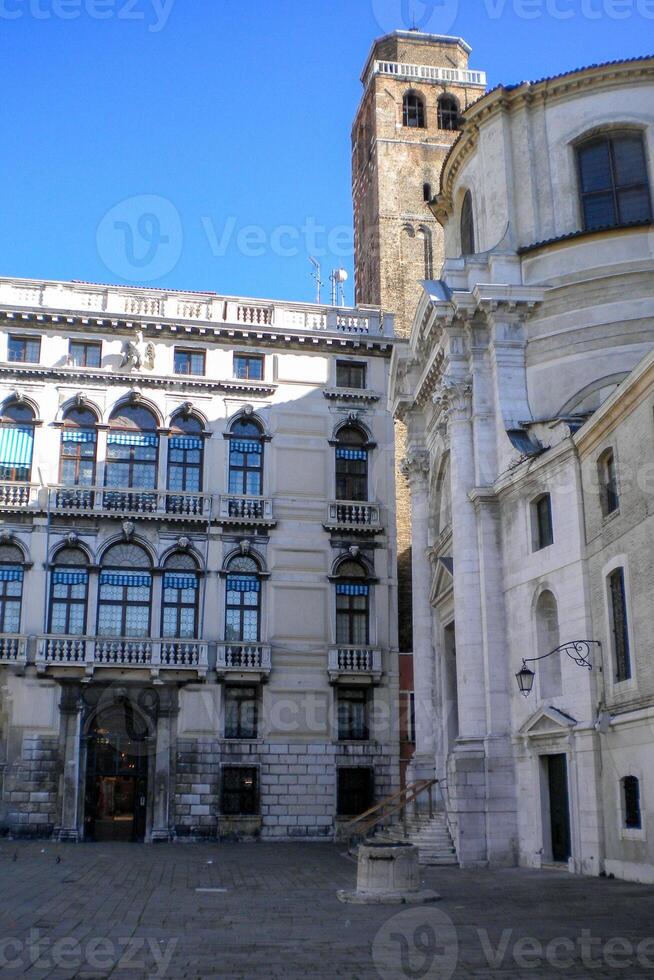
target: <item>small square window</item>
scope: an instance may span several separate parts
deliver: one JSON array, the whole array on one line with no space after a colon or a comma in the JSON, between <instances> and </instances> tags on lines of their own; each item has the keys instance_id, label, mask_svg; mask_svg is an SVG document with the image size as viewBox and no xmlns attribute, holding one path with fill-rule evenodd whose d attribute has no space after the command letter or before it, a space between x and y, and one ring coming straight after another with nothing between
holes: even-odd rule
<instances>
[{"instance_id":1,"label":"small square window","mask_svg":"<svg viewBox=\"0 0 654 980\"><path fill-rule=\"evenodd\" d=\"M236 354L234 357L234 377L239 380L262 381L264 377L264 357L260 355L248 355Z\"/></svg>"},{"instance_id":2,"label":"small square window","mask_svg":"<svg viewBox=\"0 0 654 980\"><path fill-rule=\"evenodd\" d=\"M188 350L176 348L174 355L174 373L178 375L184 375L201 376L205 375L205 351Z\"/></svg>"},{"instance_id":3,"label":"small square window","mask_svg":"<svg viewBox=\"0 0 654 980\"><path fill-rule=\"evenodd\" d=\"M222 772L222 803L221 810L224 815L256 815L259 811L258 784L258 770L253 767L224 766Z\"/></svg>"},{"instance_id":4,"label":"small square window","mask_svg":"<svg viewBox=\"0 0 654 980\"><path fill-rule=\"evenodd\" d=\"M15 362L38 363L40 360L41 339L37 337L30 337L10 336L8 340L8 361Z\"/></svg>"},{"instance_id":5,"label":"small square window","mask_svg":"<svg viewBox=\"0 0 654 980\"><path fill-rule=\"evenodd\" d=\"M238 740L257 739L258 717L257 687L225 686L225 738Z\"/></svg>"},{"instance_id":6,"label":"small square window","mask_svg":"<svg viewBox=\"0 0 654 980\"><path fill-rule=\"evenodd\" d=\"M99 368L101 365L101 357L102 347L101 342L79 341L73 341L71 340L69 344L69 361L71 366L80 367Z\"/></svg>"},{"instance_id":7,"label":"small square window","mask_svg":"<svg viewBox=\"0 0 654 980\"><path fill-rule=\"evenodd\" d=\"M369 739L369 694L367 688L341 688L337 692L338 726L338 740L365 741Z\"/></svg>"},{"instance_id":8,"label":"small square window","mask_svg":"<svg viewBox=\"0 0 654 980\"><path fill-rule=\"evenodd\" d=\"M532 503L532 507L534 550L537 551L553 545L553 530L551 496L548 494L544 494Z\"/></svg>"},{"instance_id":9,"label":"small square window","mask_svg":"<svg viewBox=\"0 0 654 980\"><path fill-rule=\"evenodd\" d=\"M337 361L337 386L341 387L357 389L366 389L366 364L347 361Z\"/></svg>"}]
</instances>

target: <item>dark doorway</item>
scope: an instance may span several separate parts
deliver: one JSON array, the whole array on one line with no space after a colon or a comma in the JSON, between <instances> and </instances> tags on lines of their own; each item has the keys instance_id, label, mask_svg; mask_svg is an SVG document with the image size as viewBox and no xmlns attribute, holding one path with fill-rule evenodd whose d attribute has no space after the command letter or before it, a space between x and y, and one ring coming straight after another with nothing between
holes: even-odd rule
<instances>
[{"instance_id":1,"label":"dark doorway","mask_svg":"<svg viewBox=\"0 0 654 980\"><path fill-rule=\"evenodd\" d=\"M93 720L86 737L85 839L96 841L144 841L146 826L148 760L152 743L145 720L134 709L130 702L126 701L111 706L98 713Z\"/></svg>"},{"instance_id":2,"label":"dark doorway","mask_svg":"<svg viewBox=\"0 0 654 980\"><path fill-rule=\"evenodd\" d=\"M338 771L338 795L337 808L339 816L357 816L373 806L374 798L374 778L372 769L362 767L350 768L340 767Z\"/></svg>"},{"instance_id":3,"label":"dark doorway","mask_svg":"<svg viewBox=\"0 0 654 980\"><path fill-rule=\"evenodd\" d=\"M547 770L549 793L550 819L552 850L552 860L559 862L567 862L571 854L569 802L567 772L567 762L565 754L547 756Z\"/></svg>"}]
</instances>

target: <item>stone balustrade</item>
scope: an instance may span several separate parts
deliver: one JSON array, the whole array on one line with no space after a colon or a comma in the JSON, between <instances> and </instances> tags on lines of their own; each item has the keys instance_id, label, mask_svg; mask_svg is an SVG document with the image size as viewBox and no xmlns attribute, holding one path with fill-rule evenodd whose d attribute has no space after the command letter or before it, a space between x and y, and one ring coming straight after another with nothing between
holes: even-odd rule
<instances>
[{"instance_id":1,"label":"stone balustrade","mask_svg":"<svg viewBox=\"0 0 654 980\"><path fill-rule=\"evenodd\" d=\"M382 651L368 646L346 645L340 645L329 650L328 655L328 669L331 681L337 680L343 675L371 675L376 679L380 678L383 670L382 663Z\"/></svg>"},{"instance_id":2,"label":"stone balustrade","mask_svg":"<svg viewBox=\"0 0 654 980\"><path fill-rule=\"evenodd\" d=\"M83 667L89 674L97 667L146 668L156 675L161 670L169 669L182 670L191 669L200 674L206 674L208 666L208 643L201 641L175 638L167 639L44 635L38 638L36 661L37 670L42 673L51 667ZM4 638L0 637L0 648Z\"/></svg>"}]
</instances>

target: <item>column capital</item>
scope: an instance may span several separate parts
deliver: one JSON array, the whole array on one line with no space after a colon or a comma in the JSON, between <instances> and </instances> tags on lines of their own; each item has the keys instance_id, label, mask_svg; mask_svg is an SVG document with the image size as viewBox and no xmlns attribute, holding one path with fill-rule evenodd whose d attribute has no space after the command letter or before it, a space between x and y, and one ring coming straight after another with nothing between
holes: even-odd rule
<instances>
[{"instance_id":1,"label":"column capital","mask_svg":"<svg viewBox=\"0 0 654 980\"><path fill-rule=\"evenodd\" d=\"M439 407L444 415L451 421L467 420L471 417L472 399L472 379L469 375L462 378L445 377L432 397L434 404Z\"/></svg>"},{"instance_id":2,"label":"column capital","mask_svg":"<svg viewBox=\"0 0 654 980\"><path fill-rule=\"evenodd\" d=\"M413 450L408 452L401 464L401 471L413 489L414 485L422 483L426 484L429 476L430 466L429 453L425 450Z\"/></svg>"}]
</instances>

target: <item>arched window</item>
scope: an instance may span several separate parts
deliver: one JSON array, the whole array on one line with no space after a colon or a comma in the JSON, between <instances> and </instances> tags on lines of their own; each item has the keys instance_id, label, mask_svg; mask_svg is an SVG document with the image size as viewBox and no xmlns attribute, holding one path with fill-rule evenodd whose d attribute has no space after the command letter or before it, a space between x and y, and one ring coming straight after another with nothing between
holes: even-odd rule
<instances>
[{"instance_id":1,"label":"arched window","mask_svg":"<svg viewBox=\"0 0 654 980\"><path fill-rule=\"evenodd\" d=\"M605 518L619 509L619 498L615 458L613 450L609 448L602 453L598 460L598 473L600 493L600 500L602 512Z\"/></svg>"},{"instance_id":2,"label":"arched window","mask_svg":"<svg viewBox=\"0 0 654 980\"><path fill-rule=\"evenodd\" d=\"M174 513L202 514L202 498L198 496L181 496L186 495L200 494L203 488L204 449L203 424L194 416L176 415L172 422L172 431L168 443L168 455L167 486L169 491L181 493L180 497L169 497L167 501L167 511Z\"/></svg>"},{"instance_id":3,"label":"arched window","mask_svg":"<svg viewBox=\"0 0 654 980\"><path fill-rule=\"evenodd\" d=\"M612 641L614 664L614 678L616 682L622 682L630 679L632 675L631 657L629 635L627 601L624 568L618 567L610 573L607 580L609 604L609 615L612 634Z\"/></svg>"},{"instance_id":4,"label":"arched window","mask_svg":"<svg viewBox=\"0 0 654 980\"><path fill-rule=\"evenodd\" d=\"M369 642L369 595L370 587L367 581L367 571L360 562L353 560L345 560L339 566L337 572L338 580L336 584L336 641L338 645L353 646L367 646Z\"/></svg>"},{"instance_id":5,"label":"arched window","mask_svg":"<svg viewBox=\"0 0 654 980\"><path fill-rule=\"evenodd\" d=\"M226 642L257 643L260 638L261 587L260 568L256 560L250 556L240 555L232 558L227 567L225 622L225 638Z\"/></svg>"},{"instance_id":6,"label":"arched window","mask_svg":"<svg viewBox=\"0 0 654 980\"><path fill-rule=\"evenodd\" d=\"M111 417L107 443L107 457L104 486L118 489L143 491L154 490L157 485L158 445L157 422L152 412L144 406L126 405L117 409ZM105 506L109 509L131 509L156 510L156 493L124 494L114 492L105 494Z\"/></svg>"},{"instance_id":7,"label":"arched window","mask_svg":"<svg viewBox=\"0 0 654 980\"><path fill-rule=\"evenodd\" d=\"M403 123L405 127L414 128L425 128L425 105L423 100L416 92L409 92L405 94L403 101Z\"/></svg>"},{"instance_id":8,"label":"arched window","mask_svg":"<svg viewBox=\"0 0 654 980\"><path fill-rule=\"evenodd\" d=\"M65 413L61 439L59 483L67 489L56 494L58 506L93 506L92 491L82 489L71 492L68 488L90 488L95 484L97 439L96 434L97 417L90 409L74 407Z\"/></svg>"},{"instance_id":9,"label":"arched window","mask_svg":"<svg viewBox=\"0 0 654 980\"><path fill-rule=\"evenodd\" d=\"M595 137L584 142L577 149L582 213L585 230L636 223L646 223L652 220L651 198L646 156L643 139L640 134L632 132Z\"/></svg>"},{"instance_id":10,"label":"arched window","mask_svg":"<svg viewBox=\"0 0 654 980\"><path fill-rule=\"evenodd\" d=\"M163 581L162 622L161 633L163 638L194 639L198 637L199 586L200 582L196 563L192 556L184 553L175 553L166 560Z\"/></svg>"},{"instance_id":11,"label":"arched window","mask_svg":"<svg viewBox=\"0 0 654 980\"><path fill-rule=\"evenodd\" d=\"M14 545L1 545L0 550L0 634L16 634L20 633L23 582L24 574L23 562L24 558L20 549ZM0 649L4 653L4 643Z\"/></svg>"},{"instance_id":12,"label":"arched window","mask_svg":"<svg viewBox=\"0 0 654 980\"><path fill-rule=\"evenodd\" d=\"M462 205L460 230L461 240L461 253L463 256L475 254L475 233L474 222L473 201L471 192L468 190L465 195Z\"/></svg>"},{"instance_id":13,"label":"arched window","mask_svg":"<svg viewBox=\"0 0 654 980\"><path fill-rule=\"evenodd\" d=\"M438 101L438 109L437 113L438 121L438 127L440 130L455 131L459 130L459 104L455 97L448 95L442 95Z\"/></svg>"},{"instance_id":14,"label":"arched window","mask_svg":"<svg viewBox=\"0 0 654 980\"><path fill-rule=\"evenodd\" d=\"M30 483L33 454L35 417L32 409L27 403L15 401L3 407L0 419L0 481ZM24 500L15 500L16 503L27 503L28 497L27 491L24 491Z\"/></svg>"},{"instance_id":15,"label":"arched window","mask_svg":"<svg viewBox=\"0 0 654 980\"><path fill-rule=\"evenodd\" d=\"M343 501L363 502L368 500L368 440L366 435L359 427L352 425L346 425L339 430L337 435L336 458L336 499Z\"/></svg>"},{"instance_id":16,"label":"arched window","mask_svg":"<svg viewBox=\"0 0 654 980\"><path fill-rule=\"evenodd\" d=\"M638 778L634 776L627 776L621 780L622 789L623 822L626 829L642 829L642 818L641 803L640 782Z\"/></svg>"},{"instance_id":17,"label":"arched window","mask_svg":"<svg viewBox=\"0 0 654 980\"><path fill-rule=\"evenodd\" d=\"M51 574L50 601L48 632L54 635L83 636L86 631L88 587L88 578L87 557L81 549L71 547L62 549L56 554Z\"/></svg>"},{"instance_id":18,"label":"arched window","mask_svg":"<svg viewBox=\"0 0 654 980\"><path fill-rule=\"evenodd\" d=\"M559 632L558 609L556 598L551 591L544 591L538 598L535 611L536 621L538 656L544 656L554 650L560 645ZM556 654L541 661L539 667L540 697L554 697L562 694L561 656Z\"/></svg>"},{"instance_id":19,"label":"arched window","mask_svg":"<svg viewBox=\"0 0 654 980\"><path fill-rule=\"evenodd\" d=\"M427 203L431 201L433 195L432 192L432 185L426 181L423 185L423 200Z\"/></svg>"},{"instance_id":20,"label":"arched window","mask_svg":"<svg viewBox=\"0 0 654 980\"><path fill-rule=\"evenodd\" d=\"M238 495L261 496L263 487L262 479L263 471L263 433L260 424L253 419L241 418L233 423L230 433L229 476L229 493Z\"/></svg>"},{"instance_id":21,"label":"arched window","mask_svg":"<svg viewBox=\"0 0 654 980\"><path fill-rule=\"evenodd\" d=\"M151 601L152 582L151 564L147 554L140 546L128 543L121 543L110 547L103 557L99 588L97 630L98 636L143 638L150 636Z\"/></svg>"}]
</instances>

